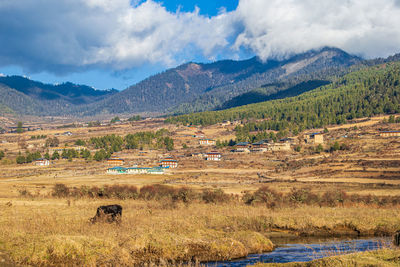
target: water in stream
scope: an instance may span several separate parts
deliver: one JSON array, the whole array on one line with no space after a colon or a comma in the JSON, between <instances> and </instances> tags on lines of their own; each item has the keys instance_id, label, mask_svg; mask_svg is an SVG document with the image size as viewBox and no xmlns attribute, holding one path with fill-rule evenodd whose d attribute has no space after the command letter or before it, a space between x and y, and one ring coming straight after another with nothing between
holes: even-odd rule
<instances>
[{"instance_id":1,"label":"water in stream","mask_svg":"<svg viewBox=\"0 0 400 267\"><path fill-rule=\"evenodd\" d=\"M211 262L205 265L211 267L213 266L222 267L228 266L231 267L238 267L250 265L257 263L271 263L304 262L325 257L351 253L378 249L384 247L390 246L390 238L374 238L372 239L361 239L351 240L333 241L320 243L306 244L288 244L278 247L272 252L261 254L253 254L243 259L226 262Z\"/></svg>"}]
</instances>

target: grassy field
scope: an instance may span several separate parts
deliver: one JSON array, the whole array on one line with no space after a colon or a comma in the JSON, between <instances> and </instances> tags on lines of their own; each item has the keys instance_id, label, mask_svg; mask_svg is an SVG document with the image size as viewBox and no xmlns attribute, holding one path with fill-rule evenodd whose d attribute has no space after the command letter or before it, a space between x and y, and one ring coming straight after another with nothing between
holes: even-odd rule
<instances>
[{"instance_id":1,"label":"grassy field","mask_svg":"<svg viewBox=\"0 0 400 267\"><path fill-rule=\"evenodd\" d=\"M400 211L397 199L400 195L400 138L382 138L377 135L380 129L397 130L399 126L382 123L383 116L366 121L332 128L325 135L324 151L316 154L314 145L301 144L301 152L232 153L230 148L219 149L223 156L222 162L207 162L203 158L191 157L192 153L203 153L217 148L201 147L193 134L200 129L210 138L226 140L234 138L233 126L210 126L202 129L164 124L161 120L109 126L54 129L48 127L41 131L1 135L0 150L7 152L0 165L0 258L6 255L7 261L21 264L42 265L122 265L165 264L174 265L184 262L198 262L210 260L227 260L273 249L273 243L306 236L317 237L329 237L388 236L400 228ZM125 159L126 165L153 166L166 156L172 156L179 160L179 168L171 170L165 175L110 175L105 172L109 166L102 162L81 159L57 160L47 167L14 163L18 152L39 150L45 153L44 140L30 140L31 135L52 135L71 130L72 136L58 135L61 146L73 147L75 140L111 134L121 135L146 130L154 131L166 127L171 133L176 149L172 151L156 150L125 150L114 154ZM101 188L105 185L134 186L140 189L149 185L162 184L176 189L186 187L200 194L206 190L221 190L229 195L228 200L209 202L200 196L190 201L168 197L154 198L134 197L130 199L114 196L110 198L69 195L58 197L52 195L54 187L59 182L78 192L84 186ZM382 251L315 261L306 266L357 266L369 257L378 264L397 264L398 251ZM95 215L97 206L106 204L119 204L123 206L122 225L102 223L90 224L88 220ZM335 141L348 145L348 150L329 152L329 148ZM345 200L332 198L332 206L326 199L335 192L345 192ZM251 195L266 186L270 188L259 199L251 200ZM21 143L30 148L22 148Z\"/></svg>"},{"instance_id":2,"label":"grassy field","mask_svg":"<svg viewBox=\"0 0 400 267\"><path fill-rule=\"evenodd\" d=\"M2 212L0 219L0 249L9 253L10 257L18 263L37 265L77 264L94 265L110 264L117 265L128 265L150 263L159 264L163 262L173 264L183 261L227 260L265 251L270 251L273 247L270 238L285 238L299 236L358 236L358 231L363 235L382 235L389 234L400 228L399 218L400 214L398 207L384 208L362 208L358 207L346 208L321 208L313 206L288 207L279 209L269 209L262 205L248 206L235 201L222 204L207 204L199 203L187 204L164 201L116 200L103 201L88 199L47 199L34 198L30 199L1 200ZM119 203L124 207L122 225L102 223L92 225L87 220L94 215L97 205Z\"/></svg>"}]
</instances>

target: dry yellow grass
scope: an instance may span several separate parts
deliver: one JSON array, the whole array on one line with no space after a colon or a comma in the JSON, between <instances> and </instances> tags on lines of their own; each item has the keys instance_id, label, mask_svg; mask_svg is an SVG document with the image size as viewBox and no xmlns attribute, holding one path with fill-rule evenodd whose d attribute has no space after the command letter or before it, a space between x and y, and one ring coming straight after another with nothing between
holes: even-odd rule
<instances>
[{"instance_id":1,"label":"dry yellow grass","mask_svg":"<svg viewBox=\"0 0 400 267\"><path fill-rule=\"evenodd\" d=\"M49 199L16 200L5 199L0 201L2 212L0 219L0 249L7 251L17 263L37 265L41 264L94 265L132 265L152 262L159 264L163 262L176 263L182 261L226 260L241 257L251 253L272 250L272 244L267 237L273 232L284 232L299 235L329 236L334 235L357 235L355 229L366 235L390 233L400 228L399 216L400 212L398 208L321 208L306 206L273 210L260 206L248 206L234 202L219 205L194 203L189 205L153 201L147 202L130 200L116 201ZM123 220L120 226L113 224L89 224L88 219L95 214L96 207L102 204L110 204L117 202L123 206Z\"/></svg>"}]
</instances>

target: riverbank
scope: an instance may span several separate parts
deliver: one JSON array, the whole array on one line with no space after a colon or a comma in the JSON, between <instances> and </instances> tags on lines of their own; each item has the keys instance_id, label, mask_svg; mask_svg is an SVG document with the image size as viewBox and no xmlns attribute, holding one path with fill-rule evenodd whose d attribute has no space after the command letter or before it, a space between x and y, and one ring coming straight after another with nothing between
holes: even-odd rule
<instances>
[{"instance_id":1,"label":"riverbank","mask_svg":"<svg viewBox=\"0 0 400 267\"><path fill-rule=\"evenodd\" d=\"M0 200L2 215L0 219L0 249L8 253L13 261L20 264L41 265L139 265L147 263L175 265L180 262L224 261L247 256L249 254L271 251L274 247L270 239L303 236L345 236L389 235L400 228L400 211L397 206L383 208L371 206L337 207L323 207L303 205L278 209L268 208L264 205L246 205L238 201L214 204L196 203L186 204L181 202L128 200L70 199L46 198L33 198L31 199L14 199ZM111 224L89 224L88 219L94 215L98 206L116 203L124 207L121 225Z\"/></svg>"},{"instance_id":2,"label":"riverbank","mask_svg":"<svg viewBox=\"0 0 400 267\"><path fill-rule=\"evenodd\" d=\"M301 263L297 262L291 263L260 263L253 266L257 267L323 267L321 266L328 267L368 267L372 266L389 267L394 267L400 265L400 249L380 249L380 250L349 254L347 255L334 256L311 261Z\"/></svg>"}]
</instances>

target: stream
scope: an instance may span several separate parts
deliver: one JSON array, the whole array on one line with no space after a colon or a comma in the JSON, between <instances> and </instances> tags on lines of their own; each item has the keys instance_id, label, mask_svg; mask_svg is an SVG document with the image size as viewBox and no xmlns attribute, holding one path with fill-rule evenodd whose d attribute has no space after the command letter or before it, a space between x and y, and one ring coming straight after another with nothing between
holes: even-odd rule
<instances>
[{"instance_id":1,"label":"stream","mask_svg":"<svg viewBox=\"0 0 400 267\"><path fill-rule=\"evenodd\" d=\"M209 262L205 264L205 266L212 267L223 267L227 266L232 267L238 267L256 264L257 263L277 263L300 262L306 262L325 257L333 256L379 249L383 247L387 247L391 245L391 238L371 238L369 239L337 240L333 240L320 242L315 242L306 244L296 243L281 245L271 252L259 254L252 254L245 258L226 262Z\"/></svg>"}]
</instances>

